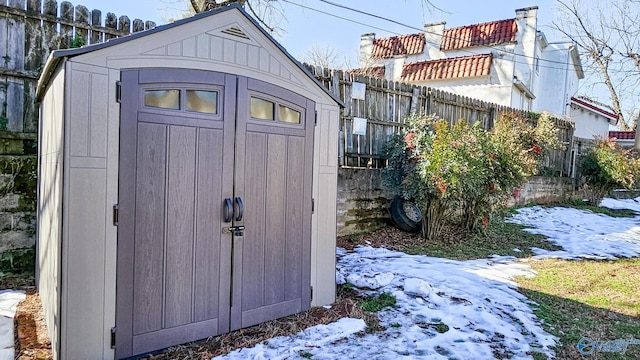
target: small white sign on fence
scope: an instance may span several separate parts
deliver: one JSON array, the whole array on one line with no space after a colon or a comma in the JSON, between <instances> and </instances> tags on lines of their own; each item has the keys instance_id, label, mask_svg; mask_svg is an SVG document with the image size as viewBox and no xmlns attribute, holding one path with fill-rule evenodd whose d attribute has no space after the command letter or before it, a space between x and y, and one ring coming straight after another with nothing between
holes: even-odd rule
<instances>
[{"instance_id":1,"label":"small white sign on fence","mask_svg":"<svg viewBox=\"0 0 640 360\"><path fill-rule=\"evenodd\" d=\"M366 135L367 125L367 119L365 118L354 117L353 122L352 130L352 134L357 135Z\"/></svg>"},{"instance_id":2,"label":"small white sign on fence","mask_svg":"<svg viewBox=\"0 0 640 360\"><path fill-rule=\"evenodd\" d=\"M352 93L351 95L352 99L361 100L365 100L365 98L366 84L357 82L353 82L352 85Z\"/></svg>"}]
</instances>

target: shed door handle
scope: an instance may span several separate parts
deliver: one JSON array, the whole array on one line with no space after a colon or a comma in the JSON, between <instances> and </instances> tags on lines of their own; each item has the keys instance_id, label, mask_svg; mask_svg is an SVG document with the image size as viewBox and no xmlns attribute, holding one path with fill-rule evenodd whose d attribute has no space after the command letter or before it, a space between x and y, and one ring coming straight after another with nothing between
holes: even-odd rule
<instances>
[{"instance_id":1,"label":"shed door handle","mask_svg":"<svg viewBox=\"0 0 640 360\"><path fill-rule=\"evenodd\" d=\"M235 221L242 221L243 217L244 208L243 203L241 197L235 197L235 201L234 212Z\"/></svg>"},{"instance_id":2,"label":"shed door handle","mask_svg":"<svg viewBox=\"0 0 640 360\"><path fill-rule=\"evenodd\" d=\"M224 201L223 212L223 221L227 223L232 221L233 211L233 204L231 199L227 197Z\"/></svg>"}]
</instances>

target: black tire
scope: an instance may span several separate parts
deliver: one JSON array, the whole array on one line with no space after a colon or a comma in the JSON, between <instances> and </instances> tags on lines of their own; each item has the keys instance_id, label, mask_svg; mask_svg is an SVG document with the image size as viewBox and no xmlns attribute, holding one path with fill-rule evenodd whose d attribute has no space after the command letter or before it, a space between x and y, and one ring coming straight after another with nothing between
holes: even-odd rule
<instances>
[{"instance_id":1,"label":"black tire","mask_svg":"<svg viewBox=\"0 0 640 360\"><path fill-rule=\"evenodd\" d=\"M391 217L396 226L401 230L414 233L420 231L422 226L422 215L420 210L415 203L405 200L401 196L396 196L392 201L390 209Z\"/></svg>"}]
</instances>

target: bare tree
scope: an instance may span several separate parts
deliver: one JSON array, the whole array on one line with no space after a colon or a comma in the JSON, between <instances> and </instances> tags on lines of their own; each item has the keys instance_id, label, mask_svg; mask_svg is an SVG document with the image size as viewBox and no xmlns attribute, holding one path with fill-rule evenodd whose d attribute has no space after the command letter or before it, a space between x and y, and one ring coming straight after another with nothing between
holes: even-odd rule
<instances>
[{"instance_id":1,"label":"bare tree","mask_svg":"<svg viewBox=\"0 0 640 360\"><path fill-rule=\"evenodd\" d=\"M579 0L574 0L570 3L558 0L560 10L560 20L552 22L554 27L577 44L586 61L585 68L589 73L598 77L608 90L614 113L619 117L619 125L622 130L634 129L638 116L637 108L623 109L621 104L636 91L640 74L640 69L638 51L638 36L640 36L640 3L636 0L613 0L603 3L590 1L582 5ZM630 67L631 61L636 61L636 67ZM625 120L625 110L631 115Z\"/></svg>"},{"instance_id":2,"label":"bare tree","mask_svg":"<svg viewBox=\"0 0 640 360\"><path fill-rule=\"evenodd\" d=\"M328 44L315 44L306 49L306 50L302 56L302 61L312 65L330 69L348 69L350 65L350 61L344 56L344 52Z\"/></svg>"},{"instance_id":3,"label":"bare tree","mask_svg":"<svg viewBox=\"0 0 640 360\"><path fill-rule=\"evenodd\" d=\"M283 17L283 12L281 2L274 0L189 0L191 10L195 13L199 13L226 6L233 4L238 4L249 11L258 22L271 33L277 31L277 27L276 25Z\"/></svg>"}]
</instances>

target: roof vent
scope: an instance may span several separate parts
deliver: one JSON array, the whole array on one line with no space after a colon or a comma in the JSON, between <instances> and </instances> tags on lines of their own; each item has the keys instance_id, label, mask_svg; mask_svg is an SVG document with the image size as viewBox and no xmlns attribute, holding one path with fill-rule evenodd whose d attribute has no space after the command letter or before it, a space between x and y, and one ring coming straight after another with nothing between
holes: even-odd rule
<instances>
[{"instance_id":1,"label":"roof vent","mask_svg":"<svg viewBox=\"0 0 640 360\"><path fill-rule=\"evenodd\" d=\"M249 40L250 39L240 28L233 26L221 31L223 33L234 36L242 38Z\"/></svg>"}]
</instances>

